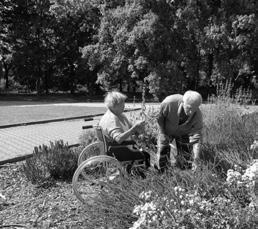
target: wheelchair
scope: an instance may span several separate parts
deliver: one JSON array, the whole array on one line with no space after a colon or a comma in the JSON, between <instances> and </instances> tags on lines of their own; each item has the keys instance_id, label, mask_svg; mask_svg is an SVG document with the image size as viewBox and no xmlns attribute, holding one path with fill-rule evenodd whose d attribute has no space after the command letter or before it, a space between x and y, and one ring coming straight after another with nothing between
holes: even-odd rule
<instances>
[{"instance_id":1,"label":"wheelchair","mask_svg":"<svg viewBox=\"0 0 258 229\"><path fill-rule=\"evenodd\" d=\"M105 136L101 127L97 125L95 126L89 125L87 126L83 126L83 129L94 129L98 140L95 142L85 147L80 154L78 160L78 167L75 172L73 176L72 182L72 186L76 197L83 203L88 203L98 196L98 194L108 188L109 185L121 185L121 183L125 182L125 178L131 175L142 175L146 167L146 162L143 156L138 158L134 160L125 160L121 161L113 152L112 154L112 149L117 149L114 151L119 152L120 147L130 146L130 147L135 145L135 141L126 141L121 144L113 143L108 142Z\"/></svg>"}]
</instances>

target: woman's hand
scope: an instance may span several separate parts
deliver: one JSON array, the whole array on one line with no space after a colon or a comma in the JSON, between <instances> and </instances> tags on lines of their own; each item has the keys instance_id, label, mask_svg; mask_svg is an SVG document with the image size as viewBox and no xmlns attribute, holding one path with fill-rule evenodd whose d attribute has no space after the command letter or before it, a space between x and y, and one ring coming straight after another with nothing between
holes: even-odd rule
<instances>
[{"instance_id":1,"label":"woman's hand","mask_svg":"<svg viewBox=\"0 0 258 229\"><path fill-rule=\"evenodd\" d=\"M115 141L119 144L120 144L127 139L137 132L139 133L140 131L144 129L145 121L139 121L137 122L128 130L123 133L119 134L115 139Z\"/></svg>"},{"instance_id":2,"label":"woman's hand","mask_svg":"<svg viewBox=\"0 0 258 229\"><path fill-rule=\"evenodd\" d=\"M142 132L144 130L145 122L144 120L140 121L137 121L133 126L134 133L135 132Z\"/></svg>"}]
</instances>

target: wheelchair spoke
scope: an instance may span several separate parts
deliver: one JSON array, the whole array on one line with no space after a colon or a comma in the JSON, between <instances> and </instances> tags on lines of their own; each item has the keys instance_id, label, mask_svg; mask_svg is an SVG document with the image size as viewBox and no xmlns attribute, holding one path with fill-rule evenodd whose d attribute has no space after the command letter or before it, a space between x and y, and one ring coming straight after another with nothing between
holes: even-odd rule
<instances>
[{"instance_id":1,"label":"wheelchair spoke","mask_svg":"<svg viewBox=\"0 0 258 229\"><path fill-rule=\"evenodd\" d=\"M123 173L122 168L119 162L115 159L111 157L107 156L96 156L87 160L80 165L77 169L74 175L73 180L73 187L75 194L80 201L84 203L88 203L88 204L92 202L93 199L96 204L96 201L101 201L100 194L102 192L108 192L108 185L114 185L120 182Z\"/></svg>"},{"instance_id":2,"label":"wheelchair spoke","mask_svg":"<svg viewBox=\"0 0 258 229\"><path fill-rule=\"evenodd\" d=\"M94 156L103 155L104 153L104 144L101 142L95 142L85 147L80 154L78 160L78 165L79 165L84 161Z\"/></svg>"}]
</instances>

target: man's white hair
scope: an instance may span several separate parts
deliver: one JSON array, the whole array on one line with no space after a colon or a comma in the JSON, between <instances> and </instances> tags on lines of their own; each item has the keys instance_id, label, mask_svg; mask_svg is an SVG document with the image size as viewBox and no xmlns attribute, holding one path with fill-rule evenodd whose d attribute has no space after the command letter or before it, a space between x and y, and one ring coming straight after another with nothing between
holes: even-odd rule
<instances>
[{"instance_id":1,"label":"man's white hair","mask_svg":"<svg viewBox=\"0 0 258 229\"><path fill-rule=\"evenodd\" d=\"M108 92L105 97L104 101L105 105L108 109L112 108L118 104L122 102L126 102L125 101L127 98L127 96L121 93L116 91L111 91L113 92Z\"/></svg>"},{"instance_id":2,"label":"man's white hair","mask_svg":"<svg viewBox=\"0 0 258 229\"><path fill-rule=\"evenodd\" d=\"M195 91L189 90L190 91L186 91L183 96L183 101L185 104L192 105L198 107L202 104L202 97L199 93Z\"/></svg>"}]
</instances>

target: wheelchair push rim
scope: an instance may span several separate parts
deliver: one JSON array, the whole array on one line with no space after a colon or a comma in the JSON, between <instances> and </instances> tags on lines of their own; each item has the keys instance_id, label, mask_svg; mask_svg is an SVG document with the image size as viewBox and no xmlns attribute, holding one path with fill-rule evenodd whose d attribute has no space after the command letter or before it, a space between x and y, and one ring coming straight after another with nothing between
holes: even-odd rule
<instances>
[{"instance_id":1,"label":"wheelchair push rim","mask_svg":"<svg viewBox=\"0 0 258 229\"><path fill-rule=\"evenodd\" d=\"M121 182L125 174L124 170L119 161L112 157L104 155L99 155L101 156L96 156L92 157L81 163L75 172L73 177L72 184L74 192L77 198L83 203L89 204L93 201L96 202L101 201L100 196L100 192L108 192L108 186L112 185L116 185L116 184Z\"/></svg>"}]
</instances>

